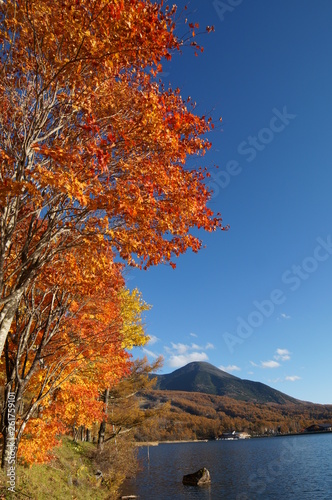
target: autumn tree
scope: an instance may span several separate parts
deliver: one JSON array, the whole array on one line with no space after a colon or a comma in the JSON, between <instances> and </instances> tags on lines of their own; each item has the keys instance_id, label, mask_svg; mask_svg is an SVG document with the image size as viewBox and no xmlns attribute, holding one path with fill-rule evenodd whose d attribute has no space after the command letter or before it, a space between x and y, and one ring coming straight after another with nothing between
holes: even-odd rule
<instances>
[{"instance_id":1,"label":"autumn tree","mask_svg":"<svg viewBox=\"0 0 332 500\"><path fill-rule=\"evenodd\" d=\"M156 380L149 377L149 373L154 373L162 367L162 358L158 358L154 363L149 364L146 358L142 358L134 361L131 367L130 373L119 382L106 390L105 401L107 405L107 413L106 417L101 424L98 435L98 444L100 449L106 442L124 434L131 432L149 419L159 416L165 410L164 405L150 405L144 406L143 393L148 390L152 390Z\"/></svg>"},{"instance_id":2,"label":"autumn tree","mask_svg":"<svg viewBox=\"0 0 332 500\"><path fill-rule=\"evenodd\" d=\"M158 80L162 59L170 59L172 51L180 48L182 41L175 36L174 10L148 0L60 0L8 0L0 3L0 56L1 62L0 97L0 355L4 349L5 387L2 427L6 444L8 393L13 390L17 398L18 440L30 438L26 449L31 457L46 450L41 431L46 431L50 442L69 425L88 425L92 418L101 419L104 407L99 395L127 373L130 364L126 349L143 341L142 336L126 316L126 294L119 266L114 264L114 254L131 265L146 267L164 262L174 264L172 259L189 249L199 250L202 242L190 232L195 227L211 231L223 227L220 217L207 208L209 193L204 184L205 169L189 170L185 162L190 155L203 155L210 145L204 135L212 126L211 120L196 115L192 103L182 99L179 90L165 89Z\"/></svg>"},{"instance_id":3,"label":"autumn tree","mask_svg":"<svg viewBox=\"0 0 332 500\"><path fill-rule=\"evenodd\" d=\"M2 416L2 432L4 439L2 466L5 462L8 425L7 417L8 393L15 394L17 421L17 445L24 437L24 449L22 453L27 461L45 459L45 453L56 444L56 437L74 427L87 426L103 418L105 408L100 396L104 387L113 386L125 375L129 373L131 362L127 350L146 342L141 313L148 308L137 289L130 292L124 288L120 265L112 263L112 255L106 243L94 247L87 240L85 247L75 248L61 255L56 266L43 267L43 271L23 295L20 308L5 344L5 395Z\"/></svg>"},{"instance_id":4,"label":"autumn tree","mask_svg":"<svg viewBox=\"0 0 332 500\"><path fill-rule=\"evenodd\" d=\"M60 0L8 0L0 3L0 56L2 64L0 83L1 108L0 113L0 229L1 235L0 258L0 354L25 292L46 265L54 265L59 255L88 238L94 243L106 239L122 258L132 265L147 266L167 261L191 248L196 252L202 244L189 230L195 226L210 231L222 226L220 217L214 215L206 206L210 194L204 184L204 170L189 170L184 166L188 156L204 154L210 143L202 137L210 128L211 120L196 116L191 103L183 100L178 90L164 89L157 79L163 57L170 59L172 50L179 49L181 42L174 33L174 10L146 0Z\"/></svg>"}]
</instances>

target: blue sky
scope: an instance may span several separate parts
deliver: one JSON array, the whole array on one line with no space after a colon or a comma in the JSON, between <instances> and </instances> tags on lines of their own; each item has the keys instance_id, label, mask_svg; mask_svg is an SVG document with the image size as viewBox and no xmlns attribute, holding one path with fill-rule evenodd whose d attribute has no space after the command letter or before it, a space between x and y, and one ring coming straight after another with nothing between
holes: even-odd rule
<instances>
[{"instance_id":1,"label":"blue sky","mask_svg":"<svg viewBox=\"0 0 332 500\"><path fill-rule=\"evenodd\" d=\"M145 271L129 270L128 286L139 288L152 309L146 316L147 332L152 339L143 351L134 351L134 356L147 354L150 360L159 353L165 357L163 372L167 373L194 360L207 361L239 377L262 382L299 399L332 404L330 384L332 377L332 149L332 1L284 0L275 1L257 0L192 0L185 15L191 22L199 22L201 27L214 24L216 32L198 39L205 51L197 57L187 48L164 67L164 81L180 88L183 99L190 96L197 102L197 114L211 114L218 126L209 136L213 147L204 158L191 161L190 166L206 166L217 175L209 180L214 193L210 207L222 213L224 223L230 225L230 231L209 234L199 233L206 247L197 254L190 252L178 259L176 271L164 265ZM186 2L177 1L180 10ZM217 163L219 170L212 169Z\"/></svg>"}]
</instances>

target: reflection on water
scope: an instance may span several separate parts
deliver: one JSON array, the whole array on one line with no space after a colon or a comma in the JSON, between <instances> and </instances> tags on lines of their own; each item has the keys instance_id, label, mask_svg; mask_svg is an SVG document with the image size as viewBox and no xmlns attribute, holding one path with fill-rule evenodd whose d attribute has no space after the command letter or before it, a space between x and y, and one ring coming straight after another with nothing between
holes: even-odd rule
<instances>
[{"instance_id":1,"label":"reflection on water","mask_svg":"<svg viewBox=\"0 0 332 500\"><path fill-rule=\"evenodd\" d=\"M267 438L233 441L218 441L197 443L165 444L150 448L142 447L139 452L139 458L142 464L142 470L138 475L126 488L125 493L139 495L141 500L157 499L162 500L179 499L215 500L219 499L236 500L275 499L316 500L332 500L332 434L311 435ZM211 485L202 487L185 486L181 484L183 475L194 472L205 466L210 472L212 481Z\"/></svg>"}]
</instances>

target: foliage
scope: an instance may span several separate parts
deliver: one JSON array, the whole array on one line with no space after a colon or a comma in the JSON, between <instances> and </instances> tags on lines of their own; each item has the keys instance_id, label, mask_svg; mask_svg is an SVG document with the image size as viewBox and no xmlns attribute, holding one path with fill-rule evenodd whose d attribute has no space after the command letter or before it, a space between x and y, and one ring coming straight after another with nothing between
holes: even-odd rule
<instances>
[{"instance_id":1,"label":"foliage","mask_svg":"<svg viewBox=\"0 0 332 500\"><path fill-rule=\"evenodd\" d=\"M223 227L219 215L215 216L206 205L210 195L204 184L205 170L186 170L185 163L189 155L203 155L210 145L203 136L211 127L211 120L195 115L192 104L183 100L178 90L164 89L155 76L161 71L161 58L170 58L172 50L180 49L180 42L174 34L174 8L170 9L149 1L62 0L60 5L52 0L10 0L0 3L0 57L3 63L0 84L0 177L2 185L0 192L0 228L1 232L0 269L1 310L0 319L0 347L1 351L24 292L49 263L54 268L60 254L89 240L94 246L106 240L128 263L145 267L167 261L191 248L196 252L201 246L200 240L189 232L194 226L210 231Z\"/></svg>"},{"instance_id":2,"label":"foliage","mask_svg":"<svg viewBox=\"0 0 332 500\"><path fill-rule=\"evenodd\" d=\"M144 394L144 399L152 405L163 402L169 402L170 406L160 419L156 419L147 425L143 425L135 431L136 440L144 441L203 439L213 439L219 437L224 432L232 430L248 432L253 435L299 432L314 423L324 423L332 421L332 406L307 403L289 404L265 403L261 404L236 400L228 397L189 392L157 390L153 390Z\"/></svg>"},{"instance_id":3,"label":"foliage","mask_svg":"<svg viewBox=\"0 0 332 500\"><path fill-rule=\"evenodd\" d=\"M133 460L135 454L133 449L133 456L130 447L127 442L119 443L117 449L110 444L110 448L105 450L108 454L108 458L112 466L112 477L108 476L105 468L105 480L101 484L95 475L97 470L101 470L105 464L96 456L95 447L92 443L76 443L68 438L64 438L62 444L55 449L53 459L46 464L34 464L28 468L18 464L16 469L17 477L17 491L23 493L18 497L40 500L47 498L57 499L74 498L78 500L114 500L119 498L118 491L124 473L130 475L135 471L135 464ZM0 497L7 498L7 484L6 471L0 471Z\"/></svg>"},{"instance_id":4,"label":"foliage","mask_svg":"<svg viewBox=\"0 0 332 500\"><path fill-rule=\"evenodd\" d=\"M129 433L139 426L163 415L169 406L162 404L151 405L145 406L140 397L140 394L152 389L155 384L155 380L150 378L149 374L158 371L162 364L162 358L158 358L154 363L149 364L147 358L135 360L133 364L129 375L113 386L108 395L108 402L109 406L107 420L109 431L108 430L109 437L104 440L105 442L115 438L120 435Z\"/></svg>"},{"instance_id":5,"label":"foliage","mask_svg":"<svg viewBox=\"0 0 332 500\"><path fill-rule=\"evenodd\" d=\"M191 231L196 228L212 231L224 228L219 214L215 214L206 206L211 195L205 185L206 169L189 170L186 166L187 157L203 155L211 145L204 136L213 126L211 119L197 116L192 102L181 97L179 89L165 88L158 79L163 58L170 59L172 51L179 50L182 43L175 34L174 16L177 9L147 0L60 0L8 0L0 3L0 59L2 64L0 83L0 298L0 351L3 355L4 399L1 428L4 440L3 465L8 438L8 399L10 391L15 393L19 452L28 463L50 459L49 451L70 428L88 427L105 420L106 408L101 396L107 388L115 389L120 380L134 372L128 349L145 343L143 313L148 309L139 292L126 290L120 261L143 268L162 263L174 264L173 259L188 250L199 251L202 242ZM138 408L136 399L120 396L119 420L111 424L127 431L155 412ZM130 388L149 385L139 376ZM123 412L129 400L135 401L133 411ZM189 25L194 38L197 26ZM191 42L197 52L197 42Z\"/></svg>"},{"instance_id":6,"label":"foliage","mask_svg":"<svg viewBox=\"0 0 332 500\"><path fill-rule=\"evenodd\" d=\"M103 446L102 450L94 448L90 456L92 463L96 470L101 470L104 479L103 483L113 494L119 490L125 479L132 477L134 477L139 466L137 459L137 454L138 448L128 435L124 435L117 437L116 441L109 441ZM119 498L119 495L114 498Z\"/></svg>"},{"instance_id":7,"label":"foliage","mask_svg":"<svg viewBox=\"0 0 332 500\"><path fill-rule=\"evenodd\" d=\"M36 462L46 460L48 451L57 444L57 436L82 425L89 428L94 422L102 420L104 415L104 404L100 397L103 388L116 385L119 380L130 372L132 364L126 350L136 345L143 345L146 341L142 320L142 314L148 307L137 290L130 292L122 288L117 292L117 285L114 281L114 270L104 270L101 248L96 263L98 282L91 296L91 288L87 286L87 293L83 295L84 285L89 277L75 273L78 296L73 294L73 287L59 289L59 282L56 294L62 296L61 306L63 321L52 306L54 302L54 296L48 292L48 283L45 293L36 294L35 285L33 296L26 297L26 310L21 310L16 323L17 327L6 344L5 356L7 369L7 384L15 394L17 403L23 401L23 409L17 414L18 443L25 432L20 452L28 462ZM92 261L93 253L90 247L85 249ZM46 300L47 295L51 295L50 300ZM42 276L41 286L45 283ZM62 300L66 297L65 306Z\"/></svg>"}]
</instances>

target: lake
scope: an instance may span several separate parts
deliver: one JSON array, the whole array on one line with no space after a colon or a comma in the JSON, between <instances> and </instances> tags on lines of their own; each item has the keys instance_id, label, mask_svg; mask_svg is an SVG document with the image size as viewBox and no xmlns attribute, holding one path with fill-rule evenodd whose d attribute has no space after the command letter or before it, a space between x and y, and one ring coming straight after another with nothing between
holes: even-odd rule
<instances>
[{"instance_id":1,"label":"lake","mask_svg":"<svg viewBox=\"0 0 332 500\"><path fill-rule=\"evenodd\" d=\"M126 487L125 494L134 494L139 496L140 500L168 500L187 499L204 500L225 499L229 500L282 499L309 500L332 499L332 433L297 436L290 436L232 441L216 441L192 443L160 444L149 448L149 461L147 447L140 448L139 457L142 467L136 478ZM194 472L205 466L210 472L212 480L210 486L198 487L182 485L182 476Z\"/></svg>"}]
</instances>

